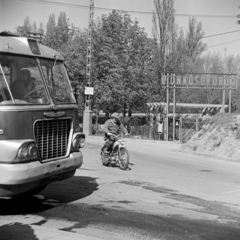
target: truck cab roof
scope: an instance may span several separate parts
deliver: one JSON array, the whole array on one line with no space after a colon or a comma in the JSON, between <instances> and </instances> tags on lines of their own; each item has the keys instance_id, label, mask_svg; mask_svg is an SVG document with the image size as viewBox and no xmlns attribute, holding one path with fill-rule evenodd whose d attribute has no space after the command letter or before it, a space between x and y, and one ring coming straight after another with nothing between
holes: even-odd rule
<instances>
[{"instance_id":1,"label":"truck cab roof","mask_svg":"<svg viewBox=\"0 0 240 240\"><path fill-rule=\"evenodd\" d=\"M63 57L60 53L55 50L43 45L39 43L36 39L28 37L21 37L18 35L14 33L8 32L0 32L0 52L3 53L19 54L21 55L36 56L46 58L58 59L63 61Z\"/></svg>"}]
</instances>

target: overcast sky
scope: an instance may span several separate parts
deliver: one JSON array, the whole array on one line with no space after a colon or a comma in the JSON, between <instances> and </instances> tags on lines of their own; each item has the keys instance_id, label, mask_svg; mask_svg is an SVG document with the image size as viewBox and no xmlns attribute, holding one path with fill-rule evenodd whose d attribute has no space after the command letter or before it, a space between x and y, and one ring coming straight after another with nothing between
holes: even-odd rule
<instances>
[{"instance_id":1,"label":"overcast sky","mask_svg":"<svg viewBox=\"0 0 240 240\"><path fill-rule=\"evenodd\" d=\"M233 32L224 35L220 35L203 39L208 45L208 51L214 52L219 52L223 55L235 54L240 54L240 25L235 24L237 20L236 15L240 14L240 0L175 0L176 21L186 32L189 15L195 15L202 23L205 36L209 36L222 33ZM71 23L80 28L88 28L89 12L89 0L11 0L0 0L0 31L5 30L14 31L17 25L23 25L24 19L29 15L31 22L36 21L37 27L41 21L45 26L51 13L55 13L56 19L61 11L65 12ZM116 9L129 11L129 13L133 19L137 18L141 27L144 27L150 38L152 35L152 12L154 8L153 0L94 0L95 6L94 18L100 17L103 14L108 14L111 10L107 9Z\"/></svg>"}]
</instances>

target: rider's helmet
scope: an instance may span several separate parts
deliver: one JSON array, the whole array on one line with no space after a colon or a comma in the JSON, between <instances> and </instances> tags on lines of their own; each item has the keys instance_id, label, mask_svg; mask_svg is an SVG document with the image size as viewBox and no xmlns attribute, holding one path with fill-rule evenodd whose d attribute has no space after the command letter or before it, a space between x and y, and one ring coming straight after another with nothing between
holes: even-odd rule
<instances>
[{"instance_id":1,"label":"rider's helmet","mask_svg":"<svg viewBox=\"0 0 240 240\"><path fill-rule=\"evenodd\" d=\"M111 119L112 118L120 119L120 117L119 113L115 112L111 115Z\"/></svg>"}]
</instances>

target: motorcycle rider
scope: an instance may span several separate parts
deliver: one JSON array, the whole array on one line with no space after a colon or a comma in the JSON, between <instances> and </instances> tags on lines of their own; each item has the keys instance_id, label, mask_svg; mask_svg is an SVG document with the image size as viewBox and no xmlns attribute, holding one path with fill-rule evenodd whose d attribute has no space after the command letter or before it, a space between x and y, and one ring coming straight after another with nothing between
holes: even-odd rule
<instances>
[{"instance_id":1,"label":"motorcycle rider","mask_svg":"<svg viewBox=\"0 0 240 240\"><path fill-rule=\"evenodd\" d=\"M121 130L125 135L125 136L129 135L127 130L123 125L120 120L120 116L119 113L115 112L111 115L111 119L108 119L105 123L103 129L103 130L105 133L105 140L109 139L106 142L107 148L107 152L111 152L114 141L114 140L111 139L111 135L118 135L120 132Z\"/></svg>"}]
</instances>

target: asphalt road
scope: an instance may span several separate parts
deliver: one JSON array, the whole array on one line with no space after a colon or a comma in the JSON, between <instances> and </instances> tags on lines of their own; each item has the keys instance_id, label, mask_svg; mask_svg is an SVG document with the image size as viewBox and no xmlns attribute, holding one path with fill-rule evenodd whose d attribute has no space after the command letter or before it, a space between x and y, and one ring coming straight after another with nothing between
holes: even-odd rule
<instances>
[{"instance_id":1,"label":"asphalt road","mask_svg":"<svg viewBox=\"0 0 240 240\"><path fill-rule=\"evenodd\" d=\"M78 170L74 177L65 181L55 183L50 185L42 192L38 196L20 201L5 199L0 199L0 220L12 221L61 230L105 240L120 239L165 239L169 240L176 239L210 239L223 240L240 239L240 163L206 157L182 152L178 143L134 140L126 140L126 144L130 153L130 166L125 172L117 167L103 167L99 155L101 146L103 142L102 138L96 137L89 137L83 150L84 160L82 168Z\"/></svg>"}]
</instances>

